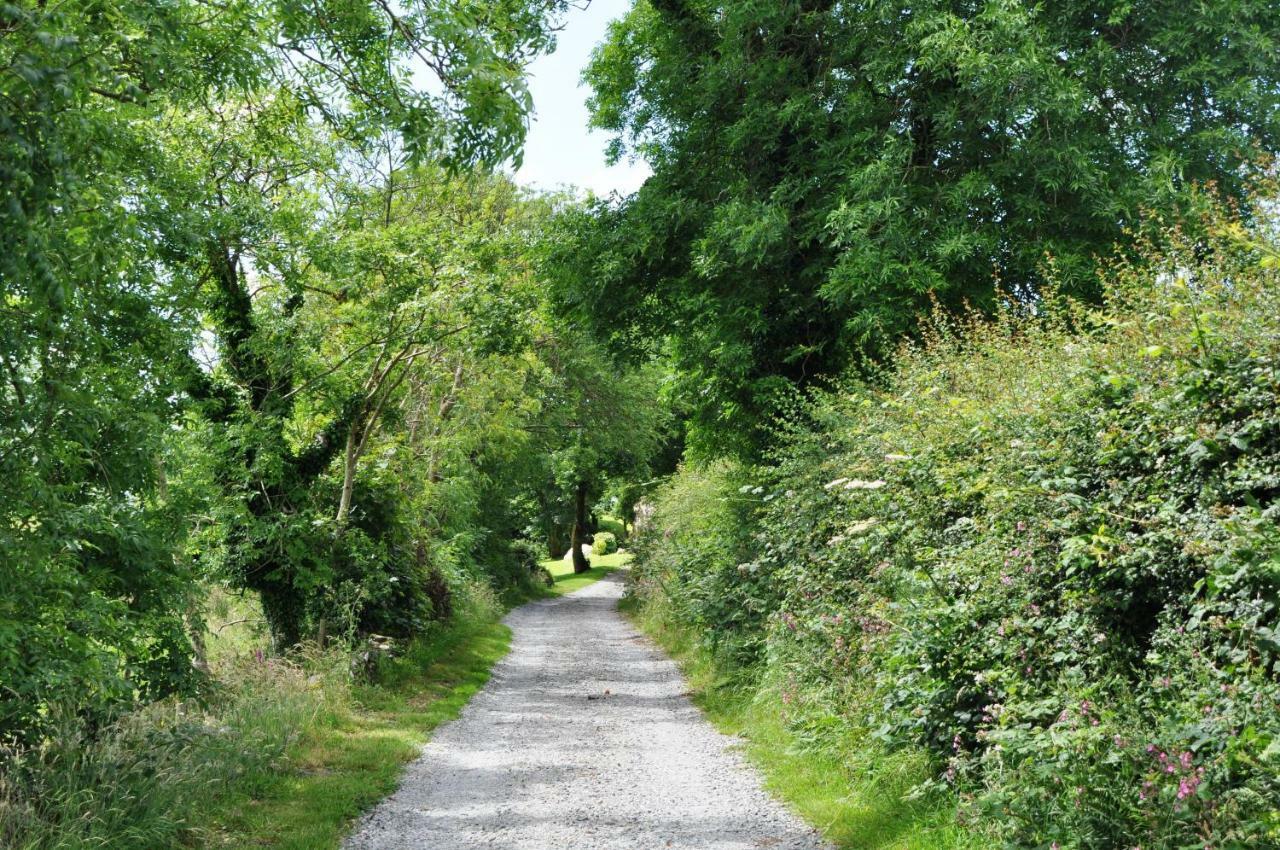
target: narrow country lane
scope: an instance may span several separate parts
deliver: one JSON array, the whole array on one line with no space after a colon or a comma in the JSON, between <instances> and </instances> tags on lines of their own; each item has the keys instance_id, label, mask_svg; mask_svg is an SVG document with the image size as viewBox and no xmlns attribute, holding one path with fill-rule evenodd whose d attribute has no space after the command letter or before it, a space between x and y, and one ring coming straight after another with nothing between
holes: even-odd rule
<instances>
[{"instance_id":1,"label":"narrow country lane","mask_svg":"<svg viewBox=\"0 0 1280 850\"><path fill-rule=\"evenodd\" d=\"M615 608L625 580L617 573L567 597L528 604L506 618L514 633L512 649L457 721L442 727L406 773L400 789L363 819L346 845L349 850L461 850L465 848L525 848L543 850L699 848L767 848L813 850L827 847L813 831L762 790L759 777L733 749L732 740L713 729L684 694L685 684L674 663L639 634Z\"/></svg>"}]
</instances>

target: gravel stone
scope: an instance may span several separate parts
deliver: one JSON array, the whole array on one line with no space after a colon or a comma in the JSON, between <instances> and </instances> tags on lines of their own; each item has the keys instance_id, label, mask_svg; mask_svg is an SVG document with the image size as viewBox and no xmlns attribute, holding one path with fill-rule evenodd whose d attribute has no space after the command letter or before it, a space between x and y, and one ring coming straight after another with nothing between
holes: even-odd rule
<instances>
[{"instance_id":1,"label":"gravel stone","mask_svg":"<svg viewBox=\"0 0 1280 850\"><path fill-rule=\"evenodd\" d=\"M496 665L491 679L456 720L439 728L419 758L408 767L399 790L364 817L344 846L350 850L461 850L465 848L525 848L541 850L657 850L667 848L830 850L814 831L763 790L759 776L737 753L733 739L716 732L686 696L687 687L675 664L637 632L615 609L625 580L617 572L571 595L532 603L512 611L504 621L514 630L511 653Z\"/></svg>"}]
</instances>

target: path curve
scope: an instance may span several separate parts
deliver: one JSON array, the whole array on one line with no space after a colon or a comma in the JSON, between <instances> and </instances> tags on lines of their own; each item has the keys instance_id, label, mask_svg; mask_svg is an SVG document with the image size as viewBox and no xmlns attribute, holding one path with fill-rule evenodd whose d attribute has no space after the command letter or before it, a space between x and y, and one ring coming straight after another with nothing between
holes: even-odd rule
<instances>
[{"instance_id":1,"label":"path curve","mask_svg":"<svg viewBox=\"0 0 1280 850\"><path fill-rule=\"evenodd\" d=\"M573 594L525 605L506 616L513 633L512 651L495 666L492 677L456 720L439 728L419 758L408 767L399 790L364 817L345 845L349 850L456 850L475 848L517 848L531 850L658 850L662 848L827 850L815 832L762 790L759 776L734 750L733 739L716 732L685 695L686 684L673 662L640 635L616 609L625 578L617 572Z\"/></svg>"}]
</instances>

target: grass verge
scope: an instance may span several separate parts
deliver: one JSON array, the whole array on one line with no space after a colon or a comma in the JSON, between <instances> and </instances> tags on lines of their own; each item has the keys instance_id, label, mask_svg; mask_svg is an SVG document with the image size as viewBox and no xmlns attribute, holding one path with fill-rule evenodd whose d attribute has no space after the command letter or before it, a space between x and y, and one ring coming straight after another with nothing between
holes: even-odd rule
<instances>
[{"instance_id":1,"label":"grass verge","mask_svg":"<svg viewBox=\"0 0 1280 850\"><path fill-rule=\"evenodd\" d=\"M214 686L206 702L161 701L130 712L108 727L91 732L71 716L65 730L37 748L11 753L0 746L0 847L22 850L99 850L103 848L279 848L283 850L324 850L337 847L358 814L394 791L404 764L414 758L437 726L453 718L488 679L491 668L509 649L510 631L499 621L506 608L486 585L465 587L455 599L455 616L412 642L401 656L382 663L374 683L353 682L348 651L310 649L285 660L263 653L265 630L260 611L247 599L214 595L207 639ZM555 565L556 585L532 595L558 595L578 589L624 565L626 557L601 557L591 573L573 577L568 565Z\"/></svg>"},{"instance_id":2,"label":"grass verge","mask_svg":"<svg viewBox=\"0 0 1280 850\"><path fill-rule=\"evenodd\" d=\"M957 821L955 800L915 798L912 792L929 774L922 757L908 753L885 753L864 737L822 738L820 744L806 744L783 720L786 710L781 698L768 688L761 688L748 671L725 668L699 640L694 631L673 621L658 601L644 604L628 596L620 608L678 663L688 682L692 699L721 732L742 739L745 754L764 776L766 787L838 847L862 850L977 850L991 846L990 837Z\"/></svg>"},{"instance_id":3,"label":"grass verge","mask_svg":"<svg viewBox=\"0 0 1280 850\"><path fill-rule=\"evenodd\" d=\"M493 664L506 654L510 641L510 629L493 619L486 622L461 622L413 645L407 654L385 666L376 685L354 685L348 707L306 731L287 754L285 765L268 766L258 777L247 777L211 814L210 823L198 846L225 848L262 847L302 850L337 847L356 815L394 791L403 766L414 758L437 726L456 717L471 697L486 683Z\"/></svg>"},{"instance_id":4,"label":"grass verge","mask_svg":"<svg viewBox=\"0 0 1280 850\"><path fill-rule=\"evenodd\" d=\"M353 686L348 710L304 734L289 755L287 772L277 769L245 784L246 790L231 796L220 806L204 846L212 847L269 847L290 850L336 847L355 816L394 791L403 766L416 756L437 726L456 717L472 696L487 682L492 666L508 652L511 631L493 616L458 617L449 628L414 644L405 655L384 666L375 685ZM556 581L545 593L558 596L580 589L625 566L631 557L624 552L594 558L590 572L574 576L571 565L559 560L544 563Z\"/></svg>"}]
</instances>

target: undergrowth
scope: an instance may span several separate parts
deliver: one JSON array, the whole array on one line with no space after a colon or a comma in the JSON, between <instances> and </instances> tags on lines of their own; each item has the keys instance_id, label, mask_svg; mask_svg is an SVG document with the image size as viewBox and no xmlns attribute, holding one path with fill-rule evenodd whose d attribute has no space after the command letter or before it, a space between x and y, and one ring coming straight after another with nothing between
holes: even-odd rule
<instances>
[{"instance_id":1,"label":"undergrowth","mask_svg":"<svg viewBox=\"0 0 1280 850\"><path fill-rule=\"evenodd\" d=\"M308 648L286 658L271 657L244 635L246 616L234 618L228 645L211 655L213 688L205 701L163 701L129 713L104 728L89 728L75 718L64 719L39 746L7 752L0 778L0 846L17 850L86 850L90 848L275 847L302 850L335 847L356 815L394 789L403 764L414 757L435 727L455 716L487 679L491 666L508 650L509 630L498 621L504 609L486 586L473 585L461 593L453 619L436 624L398 656L381 662L372 678L354 674L350 650Z\"/></svg>"},{"instance_id":2,"label":"undergrowth","mask_svg":"<svg viewBox=\"0 0 1280 850\"><path fill-rule=\"evenodd\" d=\"M997 316L936 316L920 345L901 351L891 370L813 395L787 413L776 453L764 465L687 466L655 498L656 518L636 541L635 593L697 639L702 650L760 678L747 688L756 726L783 725L791 745L846 772L833 771L857 798L866 764L892 772L900 756L913 766L910 797L948 800L957 817L980 822L1002 845L1033 848L1242 848L1280 845L1280 309L1280 242L1273 233L1208 204L1181 224L1135 233L1129 254L1103 269L1106 303L1086 306L1047 294L1032 305L1013 298Z\"/></svg>"}]
</instances>

